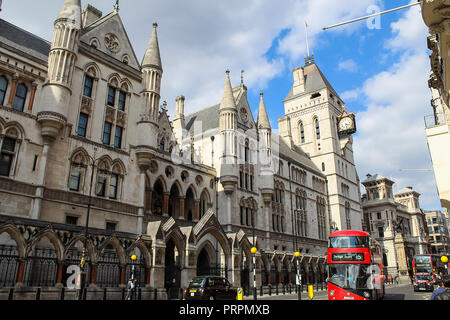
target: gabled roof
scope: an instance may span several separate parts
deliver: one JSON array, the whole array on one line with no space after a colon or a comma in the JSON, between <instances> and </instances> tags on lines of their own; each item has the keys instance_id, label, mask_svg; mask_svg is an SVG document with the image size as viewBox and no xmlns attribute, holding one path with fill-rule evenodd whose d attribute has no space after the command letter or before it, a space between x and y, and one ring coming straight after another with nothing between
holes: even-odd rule
<instances>
[{"instance_id":1,"label":"gabled roof","mask_svg":"<svg viewBox=\"0 0 450 320\"><path fill-rule=\"evenodd\" d=\"M0 46L4 46L10 49L24 53L34 60L38 59L38 62L42 63L47 64L51 44L50 42L39 37L12 24L0 18Z\"/></svg>"},{"instance_id":2,"label":"gabled roof","mask_svg":"<svg viewBox=\"0 0 450 320\"><path fill-rule=\"evenodd\" d=\"M339 97L339 96L329 82L315 63L312 63L304 67L305 83L306 91L294 96L292 87L288 95L285 99L285 101L305 95L313 93L326 88L330 90L335 96Z\"/></svg>"},{"instance_id":3,"label":"gabled roof","mask_svg":"<svg viewBox=\"0 0 450 320\"><path fill-rule=\"evenodd\" d=\"M114 11L109 14L101 18L83 29L83 33L81 37L81 41L89 45L91 39L95 37L101 42L99 47L97 49L122 62L122 58L126 53L129 58L129 63L127 64L135 69L140 70L140 65L121 18L117 11ZM105 47L104 40L107 33L112 33L118 37L120 42L120 49L116 52L112 52Z\"/></svg>"}]
</instances>

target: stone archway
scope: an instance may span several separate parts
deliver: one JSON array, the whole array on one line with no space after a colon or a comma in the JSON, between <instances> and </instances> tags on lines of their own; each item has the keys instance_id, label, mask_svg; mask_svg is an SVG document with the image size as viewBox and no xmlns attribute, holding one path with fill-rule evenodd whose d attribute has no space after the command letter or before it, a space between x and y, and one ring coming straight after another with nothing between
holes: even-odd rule
<instances>
[{"instance_id":1,"label":"stone archway","mask_svg":"<svg viewBox=\"0 0 450 320\"><path fill-rule=\"evenodd\" d=\"M166 244L165 253L165 262L164 283L164 287L167 293L168 299L174 299L178 298L179 292L180 287L181 289L181 272L182 268L181 255L173 239L169 239Z\"/></svg>"}]
</instances>

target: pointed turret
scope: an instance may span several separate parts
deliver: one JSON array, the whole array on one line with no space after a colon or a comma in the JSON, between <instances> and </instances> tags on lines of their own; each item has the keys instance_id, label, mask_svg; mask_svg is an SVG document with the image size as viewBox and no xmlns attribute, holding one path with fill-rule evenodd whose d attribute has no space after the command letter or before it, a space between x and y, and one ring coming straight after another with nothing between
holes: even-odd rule
<instances>
[{"instance_id":1,"label":"pointed turret","mask_svg":"<svg viewBox=\"0 0 450 320\"><path fill-rule=\"evenodd\" d=\"M221 138L222 152L221 157L220 155L221 163L220 180L224 188L225 193L229 194L233 193L238 179L238 174L235 169L237 160L236 149L237 112L236 103L234 97L229 75L230 71L226 70L226 79L219 111L219 119L220 123L219 128Z\"/></svg>"},{"instance_id":2,"label":"pointed turret","mask_svg":"<svg viewBox=\"0 0 450 320\"><path fill-rule=\"evenodd\" d=\"M42 99L42 106L41 111L38 115L38 121L41 125L41 134L46 139L54 140L67 121L70 97L72 93L71 88L75 65L77 59L79 42L81 31L81 0L66 0L60 12L55 21L54 28L54 34L48 58L48 64L47 81L43 88Z\"/></svg>"},{"instance_id":3,"label":"pointed turret","mask_svg":"<svg viewBox=\"0 0 450 320\"><path fill-rule=\"evenodd\" d=\"M157 68L161 70L162 72L162 64L161 62L159 46L157 32L157 23L153 23L153 31L149 42L144 56L142 64L142 68L151 67Z\"/></svg>"},{"instance_id":4,"label":"pointed turret","mask_svg":"<svg viewBox=\"0 0 450 320\"><path fill-rule=\"evenodd\" d=\"M220 106L220 110L229 109L236 109L236 103L234 98L233 91L231 84L230 78L229 76L230 72L228 69L226 72L226 77L224 89Z\"/></svg>"},{"instance_id":5,"label":"pointed turret","mask_svg":"<svg viewBox=\"0 0 450 320\"><path fill-rule=\"evenodd\" d=\"M143 59L141 68L143 79L143 90L142 94L144 102L143 109L137 122L138 132L138 148L136 152L139 167L144 171L149 167L151 158L154 156L152 149L157 147L157 139L159 127L158 121L159 115L159 109L161 97L160 95L161 81L163 73L158 41L156 28L157 24L153 23L153 31L148 46Z\"/></svg>"},{"instance_id":6,"label":"pointed turret","mask_svg":"<svg viewBox=\"0 0 450 320\"><path fill-rule=\"evenodd\" d=\"M56 20L57 23L60 20L65 20L73 24L75 28L80 29L81 27L81 0L66 0Z\"/></svg>"},{"instance_id":7,"label":"pointed turret","mask_svg":"<svg viewBox=\"0 0 450 320\"><path fill-rule=\"evenodd\" d=\"M258 115L257 124L259 129L271 129L270 121L269 120L266 109L263 97L263 93L261 91L260 96L260 102Z\"/></svg>"}]
</instances>

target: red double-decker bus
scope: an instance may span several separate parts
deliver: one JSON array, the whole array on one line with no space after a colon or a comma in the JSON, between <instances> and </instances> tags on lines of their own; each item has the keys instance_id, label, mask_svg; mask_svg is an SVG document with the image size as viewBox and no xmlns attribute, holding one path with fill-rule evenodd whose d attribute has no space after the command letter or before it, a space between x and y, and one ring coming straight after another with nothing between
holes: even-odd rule
<instances>
[{"instance_id":1,"label":"red double-decker bus","mask_svg":"<svg viewBox=\"0 0 450 320\"><path fill-rule=\"evenodd\" d=\"M413 281L414 291L425 290L430 291L434 290L435 281L437 280L438 275L446 275L447 271L445 267L445 264L441 261L441 257L439 255L431 254L418 254L414 256L412 264L414 277L414 283Z\"/></svg>"},{"instance_id":2,"label":"red double-decker bus","mask_svg":"<svg viewBox=\"0 0 450 320\"><path fill-rule=\"evenodd\" d=\"M336 232L329 235L327 258L328 279L327 280L329 300L376 300L381 299L385 296L384 277L384 269L382 255L382 249L379 243L366 232L350 230Z\"/></svg>"}]
</instances>

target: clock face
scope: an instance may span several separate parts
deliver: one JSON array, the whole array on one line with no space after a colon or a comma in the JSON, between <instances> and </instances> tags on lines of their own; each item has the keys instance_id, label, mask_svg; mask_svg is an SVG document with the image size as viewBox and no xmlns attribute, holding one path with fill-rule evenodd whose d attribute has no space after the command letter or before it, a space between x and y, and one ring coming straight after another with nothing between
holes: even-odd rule
<instances>
[{"instance_id":1,"label":"clock face","mask_svg":"<svg viewBox=\"0 0 450 320\"><path fill-rule=\"evenodd\" d=\"M351 129L353 125L353 122L351 118L349 117L344 117L346 118L342 118L339 123L339 130L342 131L346 131Z\"/></svg>"}]
</instances>

